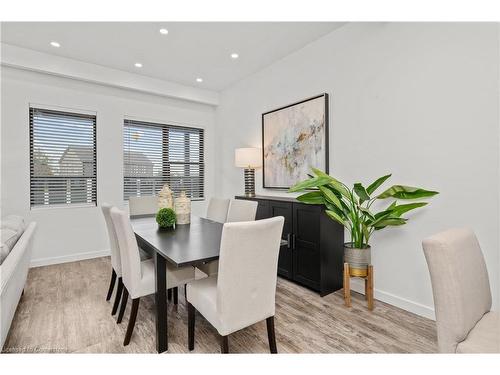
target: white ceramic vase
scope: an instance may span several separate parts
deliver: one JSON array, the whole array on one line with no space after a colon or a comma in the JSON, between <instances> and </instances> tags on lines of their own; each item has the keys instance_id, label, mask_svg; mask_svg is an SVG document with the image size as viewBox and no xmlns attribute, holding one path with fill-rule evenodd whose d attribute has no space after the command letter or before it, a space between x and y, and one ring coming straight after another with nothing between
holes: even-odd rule
<instances>
[{"instance_id":1,"label":"white ceramic vase","mask_svg":"<svg viewBox=\"0 0 500 375\"><path fill-rule=\"evenodd\" d=\"M177 224L181 225L184 224L189 224L190 222L191 206L191 202L185 191L182 191L179 197L175 198L174 209L175 213L176 211L177 219Z\"/></svg>"},{"instance_id":2,"label":"white ceramic vase","mask_svg":"<svg viewBox=\"0 0 500 375\"><path fill-rule=\"evenodd\" d=\"M165 184L160 191L158 195L158 204L160 209L163 208L174 208L173 201L173 196L172 191L169 186L168 184Z\"/></svg>"}]
</instances>

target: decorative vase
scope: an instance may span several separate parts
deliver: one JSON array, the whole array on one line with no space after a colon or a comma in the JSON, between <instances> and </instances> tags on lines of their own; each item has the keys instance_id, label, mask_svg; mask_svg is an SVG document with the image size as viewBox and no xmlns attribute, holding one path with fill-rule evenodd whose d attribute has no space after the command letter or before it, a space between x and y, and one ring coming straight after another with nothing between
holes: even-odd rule
<instances>
[{"instance_id":1,"label":"decorative vase","mask_svg":"<svg viewBox=\"0 0 500 375\"><path fill-rule=\"evenodd\" d=\"M368 267L371 263L371 248L369 245L365 248L355 248L352 243L344 243L344 262L349 264L350 275L356 277L366 277L368 272Z\"/></svg>"},{"instance_id":2,"label":"decorative vase","mask_svg":"<svg viewBox=\"0 0 500 375\"><path fill-rule=\"evenodd\" d=\"M175 199L174 207L177 217L177 224L189 224L190 222L191 206L191 202L185 191L180 192L180 196Z\"/></svg>"},{"instance_id":3,"label":"decorative vase","mask_svg":"<svg viewBox=\"0 0 500 375\"><path fill-rule=\"evenodd\" d=\"M169 186L168 184L165 184L160 191L158 195L158 204L160 209L163 208L173 208L173 196L172 191Z\"/></svg>"}]
</instances>

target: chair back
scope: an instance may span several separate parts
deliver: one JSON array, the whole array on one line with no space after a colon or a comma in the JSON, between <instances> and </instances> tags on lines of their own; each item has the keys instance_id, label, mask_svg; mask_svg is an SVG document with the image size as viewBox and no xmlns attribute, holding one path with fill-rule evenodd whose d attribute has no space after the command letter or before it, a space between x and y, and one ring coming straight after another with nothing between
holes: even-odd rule
<instances>
[{"instance_id":1,"label":"chair back","mask_svg":"<svg viewBox=\"0 0 500 375\"><path fill-rule=\"evenodd\" d=\"M111 260L111 265L118 277L122 277L122 273L121 260L119 249L118 242L115 230L111 217L110 211L112 206L106 203L101 204L101 209L105 220L108 236L110 246Z\"/></svg>"},{"instance_id":2,"label":"chair back","mask_svg":"<svg viewBox=\"0 0 500 375\"><path fill-rule=\"evenodd\" d=\"M135 236L128 216L126 212L113 207L110 211L112 221L116 234L121 258L122 270L122 277L124 285L132 296L137 294L136 290L140 285L140 281L142 277L141 272L141 263L139 250Z\"/></svg>"},{"instance_id":3,"label":"chair back","mask_svg":"<svg viewBox=\"0 0 500 375\"><path fill-rule=\"evenodd\" d=\"M224 224L221 240L217 286L217 309L224 332L230 333L275 315L275 298L277 278L277 269L278 257L284 221L282 216L257 221L230 223Z\"/></svg>"},{"instance_id":4,"label":"chair back","mask_svg":"<svg viewBox=\"0 0 500 375\"><path fill-rule=\"evenodd\" d=\"M258 204L258 202L248 200L232 199L229 208L227 216L226 222L236 222L253 221L255 220Z\"/></svg>"},{"instance_id":5,"label":"chair back","mask_svg":"<svg viewBox=\"0 0 500 375\"><path fill-rule=\"evenodd\" d=\"M423 240L423 247L431 278L434 300L438 338L439 351L445 353L455 352L458 344L465 339L470 331L482 317L491 307L491 294L487 270L483 255L477 239L472 230L464 228L456 228L438 234Z\"/></svg>"},{"instance_id":6,"label":"chair back","mask_svg":"<svg viewBox=\"0 0 500 375\"><path fill-rule=\"evenodd\" d=\"M130 216L143 215L151 215L155 214L159 211L158 198L157 196L143 196L139 197L129 197L129 208Z\"/></svg>"},{"instance_id":7,"label":"chair back","mask_svg":"<svg viewBox=\"0 0 500 375\"><path fill-rule=\"evenodd\" d=\"M207 219L222 223L226 222L230 200L229 199L211 198L208 205L207 214Z\"/></svg>"}]
</instances>

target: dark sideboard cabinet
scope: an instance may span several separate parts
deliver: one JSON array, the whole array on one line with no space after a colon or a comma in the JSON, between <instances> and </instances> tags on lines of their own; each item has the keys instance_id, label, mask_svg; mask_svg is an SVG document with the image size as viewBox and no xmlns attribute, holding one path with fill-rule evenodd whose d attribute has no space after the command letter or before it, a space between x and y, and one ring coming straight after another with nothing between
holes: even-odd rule
<instances>
[{"instance_id":1,"label":"dark sideboard cabinet","mask_svg":"<svg viewBox=\"0 0 500 375\"><path fill-rule=\"evenodd\" d=\"M246 197L241 195L234 198L256 201L258 205L256 220L282 215L285 219L282 238L287 240L287 245L281 245L278 264L278 275L298 283L318 292L324 296L343 287L343 259L344 227L330 219L326 214L323 207L319 205L309 205L301 203L293 198L287 198L266 196Z\"/></svg>"}]
</instances>

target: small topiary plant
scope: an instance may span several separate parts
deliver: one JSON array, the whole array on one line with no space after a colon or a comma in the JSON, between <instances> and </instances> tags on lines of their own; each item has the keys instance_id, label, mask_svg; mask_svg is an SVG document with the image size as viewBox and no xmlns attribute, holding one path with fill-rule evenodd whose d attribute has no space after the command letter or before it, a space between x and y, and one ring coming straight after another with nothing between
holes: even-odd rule
<instances>
[{"instance_id":1,"label":"small topiary plant","mask_svg":"<svg viewBox=\"0 0 500 375\"><path fill-rule=\"evenodd\" d=\"M175 227L176 220L177 220L175 211L173 209L169 208L163 208L158 211L158 212L156 216L156 221L158 224L160 228L164 228Z\"/></svg>"}]
</instances>

